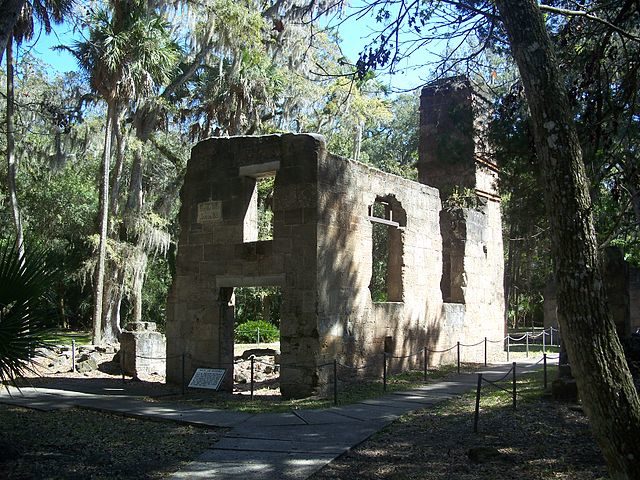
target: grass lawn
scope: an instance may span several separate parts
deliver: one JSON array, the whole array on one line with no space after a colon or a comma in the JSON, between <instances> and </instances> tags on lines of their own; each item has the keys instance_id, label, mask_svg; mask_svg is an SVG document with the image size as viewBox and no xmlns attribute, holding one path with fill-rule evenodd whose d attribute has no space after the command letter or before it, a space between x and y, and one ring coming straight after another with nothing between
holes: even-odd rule
<instances>
[{"instance_id":1,"label":"grass lawn","mask_svg":"<svg viewBox=\"0 0 640 480\"><path fill-rule=\"evenodd\" d=\"M46 343L54 345L71 345L73 339L77 345L87 345L91 343L91 333L87 331L77 331L57 329L52 329L45 334L43 338Z\"/></svg>"}]
</instances>

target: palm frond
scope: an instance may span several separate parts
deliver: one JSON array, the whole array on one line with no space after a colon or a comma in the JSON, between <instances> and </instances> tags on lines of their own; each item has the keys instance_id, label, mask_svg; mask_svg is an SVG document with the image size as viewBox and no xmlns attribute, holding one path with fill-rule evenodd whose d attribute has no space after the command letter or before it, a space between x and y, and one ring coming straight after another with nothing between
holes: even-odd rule
<instances>
[{"instance_id":1,"label":"palm frond","mask_svg":"<svg viewBox=\"0 0 640 480\"><path fill-rule=\"evenodd\" d=\"M48 295L51 290L57 270L47 264L47 252L42 249L28 249L20 260L18 253L18 244L0 244L0 382L12 382L29 370L29 362L36 348L43 345L42 339L49 316L47 307L49 303Z\"/></svg>"}]
</instances>

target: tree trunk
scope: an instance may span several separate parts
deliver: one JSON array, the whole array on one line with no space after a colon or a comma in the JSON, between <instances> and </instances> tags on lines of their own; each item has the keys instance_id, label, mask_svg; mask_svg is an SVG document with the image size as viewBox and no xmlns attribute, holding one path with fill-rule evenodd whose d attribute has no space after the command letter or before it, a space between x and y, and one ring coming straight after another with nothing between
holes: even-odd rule
<instances>
[{"instance_id":1,"label":"tree trunk","mask_svg":"<svg viewBox=\"0 0 640 480\"><path fill-rule=\"evenodd\" d=\"M136 254L132 289L133 303L133 321L138 322L142 322L142 291L144 283L148 260L147 252L138 247Z\"/></svg>"},{"instance_id":2,"label":"tree trunk","mask_svg":"<svg viewBox=\"0 0 640 480\"><path fill-rule=\"evenodd\" d=\"M354 137L354 141L353 154L352 158L356 161L359 161L361 149L362 141L362 137L364 126L364 122L359 122L355 128Z\"/></svg>"},{"instance_id":3,"label":"tree trunk","mask_svg":"<svg viewBox=\"0 0 640 480\"><path fill-rule=\"evenodd\" d=\"M2 55L7 47L11 44L10 38L20 13L26 0L0 0L0 65L2 62Z\"/></svg>"},{"instance_id":4,"label":"tree trunk","mask_svg":"<svg viewBox=\"0 0 640 480\"><path fill-rule=\"evenodd\" d=\"M111 101L108 105L106 120L104 144L102 163L102 171L100 191L99 214L99 220L100 236L99 241L98 258L95 273L94 281L93 344L102 344L103 308L104 284L106 261L106 249L108 228L109 208L109 189L111 145L112 130L117 112L115 102Z\"/></svg>"},{"instance_id":5,"label":"tree trunk","mask_svg":"<svg viewBox=\"0 0 640 480\"><path fill-rule=\"evenodd\" d=\"M124 295L124 267L117 265L115 261L109 261L109 265L107 278L104 285L103 310L102 343L114 345L119 342L119 336L122 330L121 321L121 306Z\"/></svg>"},{"instance_id":6,"label":"tree trunk","mask_svg":"<svg viewBox=\"0 0 640 480\"><path fill-rule=\"evenodd\" d=\"M122 173L126 149L126 139L120 127L120 115L119 112L116 116L116 120L114 123L114 130L116 141L117 154L116 161L112 175L111 184L110 210L113 217L118 216L118 199L120 192L122 177Z\"/></svg>"},{"instance_id":7,"label":"tree trunk","mask_svg":"<svg viewBox=\"0 0 640 480\"><path fill-rule=\"evenodd\" d=\"M545 185L545 201L551 229L551 248L557 282L558 318L580 394L594 433L606 459L611 477L615 479L640 479L640 402L630 374L614 324L609 315L599 270L599 261L586 175L580 146L567 96L562 84L556 58L540 11L535 0L497 0L496 4L501 14L522 79L531 115L538 157Z\"/></svg>"},{"instance_id":8,"label":"tree trunk","mask_svg":"<svg viewBox=\"0 0 640 480\"><path fill-rule=\"evenodd\" d=\"M133 161L131 166L130 181L129 185L128 196L125 213L125 222L127 221L129 216L137 218L141 212L143 204L143 190L142 186L143 178L143 155L140 143L135 148Z\"/></svg>"},{"instance_id":9,"label":"tree trunk","mask_svg":"<svg viewBox=\"0 0 640 480\"><path fill-rule=\"evenodd\" d=\"M16 239L18 247L18 257L22 263L24 255L24 239L22 218L18 201L16 179L18 163L15 154L15 136L14 113L15 108L14 87L14 78L13 55L12 51L13 43L12 38L10 35L7 42L6 55L6 70L7 74L6 85L7 98L6 102L6 137L7 177L9 201L16 232Z\"/></svg>"}]
</instances>

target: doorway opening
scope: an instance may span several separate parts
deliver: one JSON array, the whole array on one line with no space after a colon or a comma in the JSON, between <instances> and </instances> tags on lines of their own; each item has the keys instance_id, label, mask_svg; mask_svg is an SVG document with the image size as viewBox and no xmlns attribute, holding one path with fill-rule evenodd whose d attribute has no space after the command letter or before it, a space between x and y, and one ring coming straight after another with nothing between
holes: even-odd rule
<instances>
[{"instance_id":1,"label":"doorway opening","mask_svg":"<svg viewBox=\"0 0 640 480\"><path fill-rule=\"evenodd\" d=\"M254 395L279 395L280 349L280 323L282 299L281 289L277 286L260 286L258 287L235 287L234 292L235 301L234 330L234 391L243 394L250 394L251 388L251 357L254 356L253 367Z\"/></svg>"}]
</instances>

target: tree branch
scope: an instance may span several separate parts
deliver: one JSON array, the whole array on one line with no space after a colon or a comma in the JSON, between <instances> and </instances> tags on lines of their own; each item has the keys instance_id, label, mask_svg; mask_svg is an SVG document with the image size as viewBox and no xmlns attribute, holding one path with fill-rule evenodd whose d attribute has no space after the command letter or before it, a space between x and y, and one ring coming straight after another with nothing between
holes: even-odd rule
<instances>
[{"instance_id":1,"label":"tree branch","mask_svg":"<svg viewBox=\"0 0 640 480\"><path fill-rule=\"evenodd\" d=\"M622 36L633 41L640 42L640 37L636 36L629 32L604 19L589 13L585 11L564 9L563 8L555 7L549 5L539 4L539 10L555 14L567 16L583 17L589 20L600 23L610 28Z\"/></svg>"}]
</instances>

